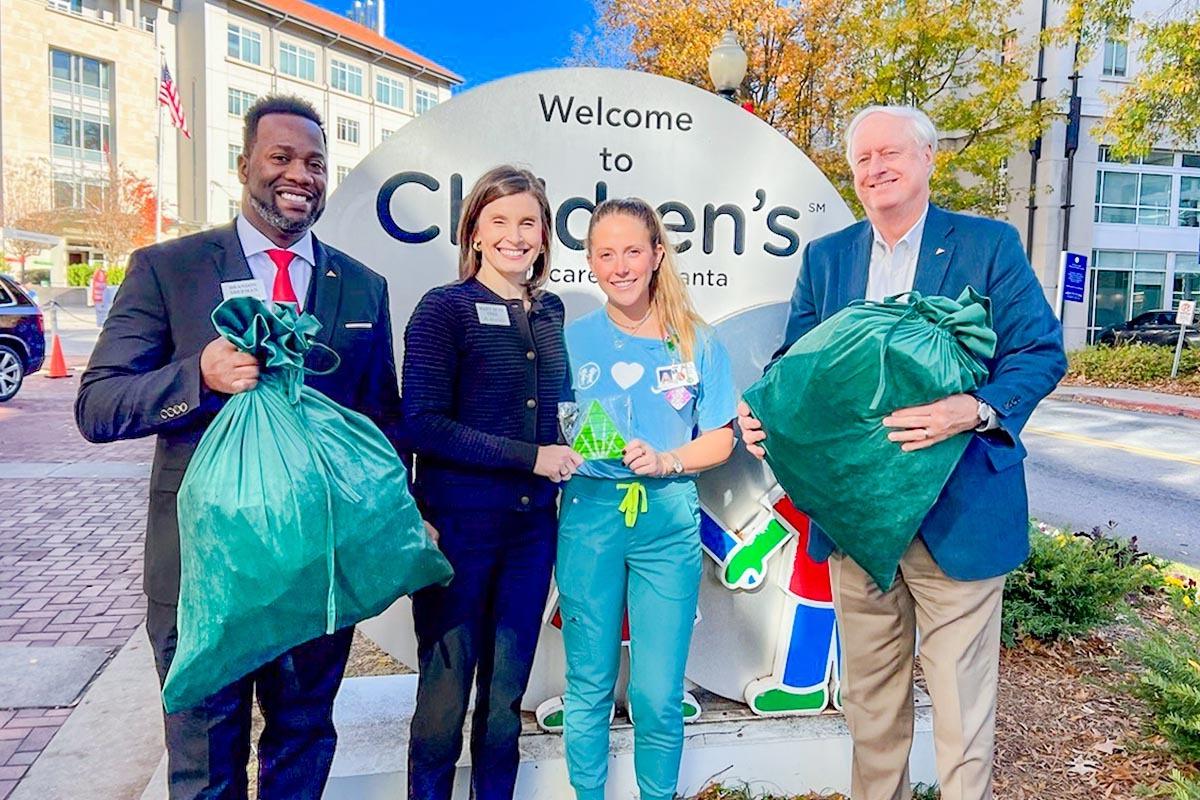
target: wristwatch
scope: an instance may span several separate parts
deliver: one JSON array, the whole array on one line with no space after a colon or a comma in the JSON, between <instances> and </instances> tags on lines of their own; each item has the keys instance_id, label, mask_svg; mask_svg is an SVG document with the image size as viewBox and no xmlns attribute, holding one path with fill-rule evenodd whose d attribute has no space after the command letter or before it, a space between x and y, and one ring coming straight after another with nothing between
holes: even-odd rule
<instances>
[{"instance_id":1,"label":"wristwatch","mask_svg":"<svg viewBox=\"0 0 1200 800\"><path fill-rule=\"evenodd\" d=\"M980 432L986 431L995 427L995 412L990 405L980 399L976 398L978 403L977 416L979 421L974 430Z\"/></svg>"},{"instance_id":2,"label":"wristwatch","mask_svg":"<svg viewBox=\"0 0 1200 800\"><path fill-rule=\"evenodd\" d=\"M682 462L675 453L671 452L664 453L671 459L671 463L669 467L669 474L676 476L684 474L684 466Z\"/></svg>"}]
</instances>

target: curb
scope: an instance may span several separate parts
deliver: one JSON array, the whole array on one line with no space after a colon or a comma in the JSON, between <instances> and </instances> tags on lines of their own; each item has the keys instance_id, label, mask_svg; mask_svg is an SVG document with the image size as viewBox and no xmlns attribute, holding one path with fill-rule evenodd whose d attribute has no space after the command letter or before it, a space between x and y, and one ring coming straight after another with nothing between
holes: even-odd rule
<instances>
[{"instance_id":1,"label":"curb","mask_svg":"<svg viewBox=\"0 0 1200 800\"><path fill-rule=\"evenodd\" d=\"M1101 406L1114 409L1134 411L1169 416L1175 416L1193 419L1200 419L1200 408L1190 408L1174 405L1117 399L1113 398L1067 391L1057 391L1051 394L1050 398L1067 401Z\"/></svg>"}]
</instances>

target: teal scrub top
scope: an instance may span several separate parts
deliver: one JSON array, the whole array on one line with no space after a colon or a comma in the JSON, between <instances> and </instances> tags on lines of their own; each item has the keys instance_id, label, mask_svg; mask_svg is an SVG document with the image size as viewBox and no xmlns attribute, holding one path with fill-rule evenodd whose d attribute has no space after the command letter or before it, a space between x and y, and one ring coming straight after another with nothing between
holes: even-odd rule
<instances>
[{"instance_id":1,"label":"teal scrub top","mask_svg":"<svg viewBox=\"0 0 1200 800\"><path fill-rule=\"evenodd\" d=\"M676 449L706 432L725 426L736 416L736 397L728 353L709 327L698 330L692 359L685 363L677 349L660 339L632 336L617 328L603 307L572 322L565 330L576 407L583 412L596 400L600 403L626 441L638 438L660 452ZM592 478L625 479L635 474L618 459L587 460L577 473Z\"/></svg>"}]
</instances>

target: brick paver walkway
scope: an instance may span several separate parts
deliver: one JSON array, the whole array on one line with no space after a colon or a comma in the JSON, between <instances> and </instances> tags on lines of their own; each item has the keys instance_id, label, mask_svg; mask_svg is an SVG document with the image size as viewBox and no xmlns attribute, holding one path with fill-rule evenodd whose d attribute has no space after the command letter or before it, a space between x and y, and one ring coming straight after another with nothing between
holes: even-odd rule
<instances>
[{"instance_id":1,"label":"brick paver walkway","mask_svg":"<svg viewBox=\"0 0 1200 800\"><path fill-rule=\"evenodd\" d=\"M114 654L143 621L145 604L141 589L142 547L146 510L146 478L93 480L42 478L23 480L5 479L0 509L0 647L105 646ZM30 376L16 398L0 406L0 463L29 462L150 462L152 455L152 440L97 446L83 440L73 422L73 403L82 364L74 364L74 377L53 381L41 375ZM0 710L0 800L5 800L72 711L68 708Z\"/></svg>"}]
</instances>

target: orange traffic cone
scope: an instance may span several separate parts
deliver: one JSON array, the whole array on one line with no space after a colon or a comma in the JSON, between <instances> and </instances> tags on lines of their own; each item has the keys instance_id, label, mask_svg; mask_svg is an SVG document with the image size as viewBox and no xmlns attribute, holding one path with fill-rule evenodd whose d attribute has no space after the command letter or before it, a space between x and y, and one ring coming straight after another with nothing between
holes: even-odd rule
<instances>
[{"instance_id":1,"label":"orange traffic cone","mask_svg":"<svg viewBox=\"0 0 1200 800\"><path fill-rule=\"evenodd\" d=\"M52 378L62 378L69 377L70 373L67 369L59 335L55 334L52 338L50 362L47 377Z\"/></svg>"}]
</instances>

